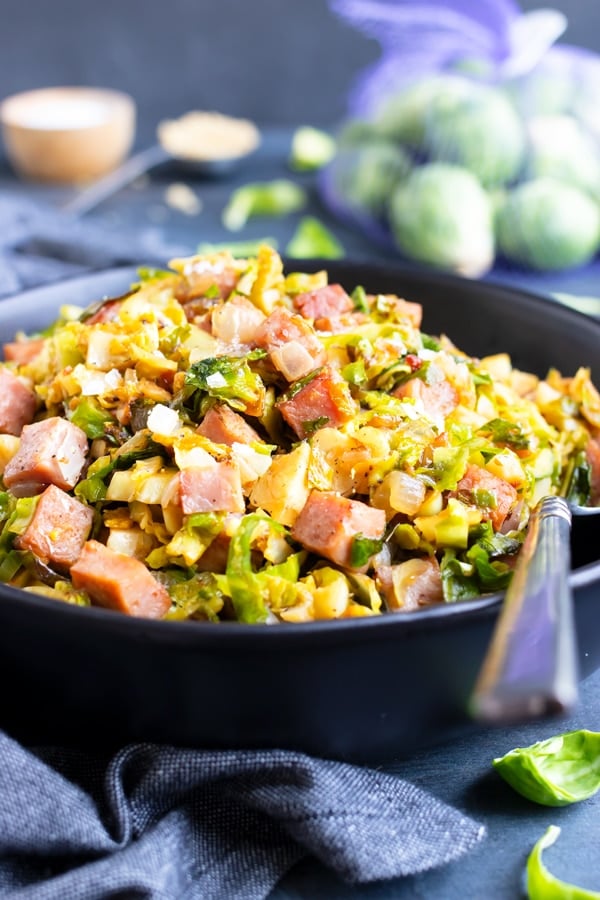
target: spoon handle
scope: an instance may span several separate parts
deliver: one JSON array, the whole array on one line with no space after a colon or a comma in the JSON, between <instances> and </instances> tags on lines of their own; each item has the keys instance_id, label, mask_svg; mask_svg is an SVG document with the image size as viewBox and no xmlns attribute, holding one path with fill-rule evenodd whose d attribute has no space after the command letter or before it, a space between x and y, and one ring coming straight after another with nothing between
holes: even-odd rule
<instances>
[{"instance_id":1,"label":"spoon handle","mask_svg":"<svg viewBox=\"0 0 600 900\"><path fill-rule=\"evenodd\" d=\"M157 144L132 156L116 169L94 183L80 191L62 207L62 212L75 218L85 215L105 200L153 168L167 161L171 157L161 146Z\"/></svg>"},{"instance_id":2,"label":"spoon handle","mask_svg":"<svg viewBox=\"0 0 600 900\"><path fill-rule=\"evenodd\" d=\"M550 496L542 499L531 515L528 532L501 610L496 627L471 699L471 713L478 721L489 724L504 724L569 711L577 700L576 642L571 593L568 578L570 567L570 535L571 513L564 498Z\"/></svg>"}]
</instances>

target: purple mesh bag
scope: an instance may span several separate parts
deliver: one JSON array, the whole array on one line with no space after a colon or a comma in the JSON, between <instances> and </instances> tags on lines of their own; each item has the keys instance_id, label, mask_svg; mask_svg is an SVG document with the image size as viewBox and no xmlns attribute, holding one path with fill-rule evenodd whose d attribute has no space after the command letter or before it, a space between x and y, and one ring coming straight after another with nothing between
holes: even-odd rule
<instances>
[{"instance_id":1,"label":"purple mesh bag","mask_svg":"<svg viewBox=\"0 0 600 900\"><path fill-rule=\"evenodd\" d=\"M382 54L376 62L359 73L351 87L348 98L348 120L374 121L390 97L411 84L431 75L457 73L483 83L508 87L518 111L524 118L534 113L568 113L576 116L594 136L600 139L600 118L598 98L600 79L600 57L591 52L568 45L555 45L567 26L566 17L558 10L544 9L523 13L513 0L455 0L415 2L410 0L329 0L332 11L343 20L380 44ZM353 161L352 152L341 151L334 163L320 173L320 191L323 202L336 216L360 231L380 246L393 247L394 243L385 219L356 199L350 200L341 187Z\"/></svg>"}]
</instances>

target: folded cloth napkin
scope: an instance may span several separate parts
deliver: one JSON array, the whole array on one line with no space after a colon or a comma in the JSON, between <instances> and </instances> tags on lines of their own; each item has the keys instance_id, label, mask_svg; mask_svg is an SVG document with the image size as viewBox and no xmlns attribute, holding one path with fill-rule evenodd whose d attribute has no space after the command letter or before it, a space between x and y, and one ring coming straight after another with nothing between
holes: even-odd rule
<instances>
[{"instance_id":1,"label":"folded cloth napkin","mask_svg":"<svg viewBox=\"0 0 600 900\"><path fill-rule=\"evenodd\" d=\"M98 753L55 748L30 751L0 731L0 897L43 900L71 897L86 900L114 897L185 900L220 898L248 900L266 897L280 877L298 860L311 853L349 882L368 882L422 872L456 859L475 846L484 837L484 827L393 774L287 751L201 751L144 744L128 746L111 758Z\"/></svg>"},{"instance_id":2,"label":"folded cloth napkin","mask_svg":"<svg viewBox=\"0 0 600 900\"><path fill-rule=\"evenodd\" d=\"M0 193L0 298L43 284L79 275L89 271L143 261L156 262L192 252L190 247L174 244L166 239L159 228L145 227L134 231L115 228L108 229L91 222L78 220L49 207L5 191Z\"/></svg>"}]
</instances>

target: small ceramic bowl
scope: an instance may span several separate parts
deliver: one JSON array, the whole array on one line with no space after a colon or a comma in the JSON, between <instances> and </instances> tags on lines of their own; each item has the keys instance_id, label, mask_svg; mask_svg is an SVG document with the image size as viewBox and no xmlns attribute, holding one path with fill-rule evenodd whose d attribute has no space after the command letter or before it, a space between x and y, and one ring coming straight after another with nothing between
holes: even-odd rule
<instances>
[{"instance_id":1,"label":"small ceramic bowl","mask_svg":"<svg viewBox=\"0 0 600 900\"><path fill-rule=\"evenodd\" d=\"M37 180L70 183L80 183L93 180L111 171L125 159L131 148L135 131L135 103L129 95L115 90L81 87L56 87L29 91L11 96L0 103L0 119L7 156L16 172L24 178Z\"/></svg>"}]
</instances>

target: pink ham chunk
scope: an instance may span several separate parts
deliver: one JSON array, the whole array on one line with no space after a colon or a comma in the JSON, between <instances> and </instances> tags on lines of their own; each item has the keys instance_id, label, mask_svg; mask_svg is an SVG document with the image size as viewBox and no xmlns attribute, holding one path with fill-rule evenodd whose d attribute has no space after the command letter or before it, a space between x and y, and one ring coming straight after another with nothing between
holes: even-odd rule
<instances>
[{"instance_id":1,"label":"pink ham chunk","mask_svg":"<svg viewBox=\"0 0 600 900\"><path fill-rule=\"evenodd\" d=\"M235 443L249 444L256 442L262 443L262 440L256 431L244 420L242 416L235 412L226 404L217 404L208 410L202 422L196 430L201 435L216 443L231 446Z\"/></svg>"},{"instance_id":2,"label":"pink ham chunk","mask_svg":"<svg viewBox=\"0 0 600 900\"><path fill-rule=\"evenodd\" d=\"M269 315L255 333L254 341L257 347L267 350L273 364L284 376L289 381L294 381L305 376L325 362L326 355L325 350L312 328L302 317L292 314L285 308L279 306Z\"/></svg>"},{"instance_id":3,"label":"pink ham chunk","mask_svg":"<svg viewBox=\"0 0 600 900\"><path fill-rule=\"evenodd\" d=\"M416 377L411 379L396 389L393 394L401 398L412 398L421 402L425 412L443 431L444 420L457 406L459 402L458 393L450 382L444 379L428 384L420 378Z\"/></svg>"},{"instance_id":4,"label":"pink ham chunk","mask_svg":"<svg viewBox=\"0 0 600 900\"><path fill-rule=\"evenodd\" d=\"M476 465L469 465L462 479L458 482L455 494L458 498L462 498L470 502L474 491L480 491L491 494L495 500L495 506L484 512L484 517L490 520L495 530L499 531L502 527L505 520L517 502L518 498L517 490L508 482L485 469Z\"/></svg>"},{"instance_id":5,"label":"pink ham chunk","mask_svg":"<svg viewBox=\"0 0 600 900\"><path fill-rule=\"evenodd\" d=\"M41 492L50 483L64 490L72 489L77 482L86 461L88 442L85 433L78 427L66 419L57 416L24 426L18 451L5 467L4 482L16 497L31 496Z\"/></svg>"},{"instance_id":6,"label":"pink ham chunk","mask_svg":"<svg viewBox=\"0 0 600 900\"><path fill-rule=\"evenodd\" d=\"M243 495L239 468L232 461L223 461L209 467L201 468L189 468L179 472L179 488L182 510L185 515L208 512L225 512L240 513L245 511L245 504Z\"/></svg>"},{"instance_id":7,"label":"pink ham chunk","mask_svg":"<svg viewBox=\"0 0 600 900\"><path fill-rule=\"evenodd\" d=\"M24 426L32 422L36 409L36 397L34 392L8 369L0 368L0 433L9 434L19 436Z\"/></svg>"},{"instance_id":8,"label":"pink ham chunk","mask_svg":"<svg viewBox=\"0 0 600 900\"><path fill-rule=\"evenodd\" d=\"M73 586L88 593L93 602L101 606L133 616L157 619L162 618L170 608L171 602L166 588L158 582L143 562L135 558L111 550L101 543L92 540L85 543L81 554L70 570Z\"/></svg>"},{"instance_id":9,"label":"pink ham chunk","mask_svg":"<svg viewBox=\"0 0 600 900\"><path fill-rule=\"evenodd\" d=\"M15 362L19 365L27 364L39 354L45 343L45 338L29 339L6 343L4 346L4 356L5 360Z\"/></svg>"},{"instance_id":10,"label":"pink ham chunk","mask_svg":"<svg viewBox=\"0 0 600 900\"><path fill-rule=\"evenodd\" d=\"M352 419L356 413L356 407L346 383L336 370L326 367L312 378L288 399L280 401L277 405L284 418L301 439L322 427L339 427Z\"/></svg>"},{"instance_id":11,"label":"pink ham chunk","mask_svg":"<svg viewBox=\"0 0 600 900\"><path fill-rule=\"evenodd\" d=\"M299 294L294 299L294 305L304 318L313 320L324 319L334 319L343 314L353 310L354 305L352 300L340 284L333 284Z\"/></svg>"},{"instance_id":12,"label":"pink ham chunk","mask_svg":"<svg viewBox=\"0 0 600 900\"><path fill-rule=\"evenodd\" d=\"M28 550L45 563L49 563L61 569L67 568L76 562L90 533L93 519L93 511L54 485L50 485L39 498L33 518L23 533L15 539L15 548L23 550Z\"/></svg>"},{"instance_id":13,"label":"pink ham chunk","mask_svg":"<svg viewBox=\"0 0 600 900\"><path fill-rule=\"evenodd\" d=\"M351 555L354 538L358 535L373 539L382 539L386 524L385 512L369 506L362 502L345 498L333 492L324 492L313 490L292 529L292 537L308 549L325 557L340 566L351 567Z\"/></svg>"},{"instance_id":14,"label":"pink ham chunk","mask_svg":"<svg viewBox=\"0 0 600 900\"><path fill-rule=\"evenodd\" d=\"M390 302L391 310L396 320L408 319L413 326L418 329L421 325L423 312L423 308L420 303L412 302L395 296Z\"/></svg>"},{"instance_id":15,"label":"pink ham chunk","mask_svg":"<svg viewBox=\"0 0 600 900\"><path fill-rule=\"evenodd\" d=\"M233 262L222 258L211 260L201 257L197 257L186 261L183 270L184 278L176 288L175 293L176 298L185 306L188 301L205 297L207 293L217 292L219 298L224 299L230 295L236 286L239 279L239 274Z\"/></svg>"}]
</instances>

